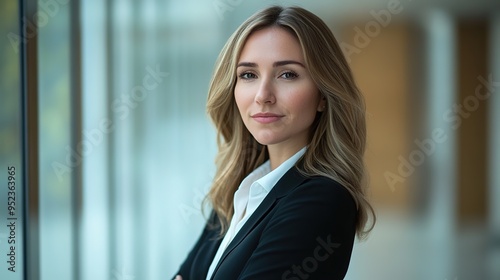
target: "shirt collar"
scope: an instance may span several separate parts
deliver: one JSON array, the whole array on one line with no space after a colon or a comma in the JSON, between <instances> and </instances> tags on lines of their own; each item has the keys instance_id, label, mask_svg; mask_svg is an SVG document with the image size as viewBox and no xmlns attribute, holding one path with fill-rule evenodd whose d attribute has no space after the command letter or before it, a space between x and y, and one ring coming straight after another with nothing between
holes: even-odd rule
<instances>
[{"instance_id":1,"label":"shirt collar","mask_svg":"<svg viewBox=\"0 0 500 280\"><path fill-rule=\"evenodd\" d=\"M257 184L264 189L266 193L270 192L273 187L286 172L295 165L295 164L306 151L307 147L304 147L276 168L268 173L257 180L255 182L252 186ZM267 166L267 170L270 170L270 163L268 159L262 166ZM252 191L250 191L250 196L252 196ZM261 168L259 167L256 171Z\"/></svg>"}]
</instances>

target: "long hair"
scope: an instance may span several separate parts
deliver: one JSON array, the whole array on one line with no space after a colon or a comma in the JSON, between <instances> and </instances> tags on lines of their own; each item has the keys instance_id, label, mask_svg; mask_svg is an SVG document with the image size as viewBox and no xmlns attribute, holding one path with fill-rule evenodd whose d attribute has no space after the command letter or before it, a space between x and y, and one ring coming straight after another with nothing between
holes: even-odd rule
<instances>
[{"instance_id":1,"label":"long hair","mask_svg":"<svg viewBox=\"0 0 500 280\"><path fill-rule=\"evenodd\" d=\"M366 174L363 157L365 152L366 128L364 100L354 81L350 68L334 36L328 27L319 17L301 7L287 7L273 6L256 13L245 21L231 36L224 46L216 62L215 68L208 92L207 111L217 129L218 154L216 158L216 173L207 198L210 202L221 223L221 234L226 231L233 214L233 197L242 180L269 157L266 148L257 142L246 128L239 114L234 97L234 90L236 82L236 68L240 54L248 37L254 32L269 27L279 27L290 32L298 39L302 49L307 68L321 95L326 101L325 110L318 115L313 125L311 140L305 153L296 166L303 175L310 176L325 176L337 181L349 191L357 205L356 231L359 238L363 238L373 228L375 221L375 213L366 197ZM370 215L373 219L371 226L367 226Z\"/></svg>"}]
</instances>

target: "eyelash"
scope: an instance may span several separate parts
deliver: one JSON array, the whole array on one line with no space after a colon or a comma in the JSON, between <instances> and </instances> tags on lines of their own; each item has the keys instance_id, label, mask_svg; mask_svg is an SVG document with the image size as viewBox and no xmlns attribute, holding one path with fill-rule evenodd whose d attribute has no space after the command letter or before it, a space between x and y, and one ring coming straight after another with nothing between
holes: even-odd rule
<instances>
[{"instance_id":1,"label":"eyelash","mask_svg":"<svg viewBox=\"0 0 500 280\"><path fill-rule=\"evenodd\" d=\"M253 75L253 78L254 78L257 76L253 73L249 72L244 72L238 75L240 76L237 76L241 79L246 80L252 79L252 78L246 77L244 76Z\"/></svg>"},{"instance_id":2,"label":"eyelash","mask_svg":"<svg viewBox=\"0 0 500 280\"><path fill-rule=\"evenodd\" d=\"M240 79L247 80L255 78L257 76L253 73L249 72L244 72L238 75L238 76ZM293 76L290 78L283 78L287 80L293 80L300 76L299 75L293 71L287 71L283 73L278 77L281 77L287 74ZM253 77L252 78L246 77L244 77L248 75L253 75Z\"/></svg>"},{"instance_id":3,"label":"eyelash","mask_svg":"<svg viewBox=\"0 0 500 280\"><path fill-rule=\"evenodd\" d=\"M284 78L288 80L293 80L297 78L299 75L296 73L292 71L287 71L283 73L280 76L280 77L286 74L290 74L294 77L290 78Z\"/></svg>"}]
</instances>

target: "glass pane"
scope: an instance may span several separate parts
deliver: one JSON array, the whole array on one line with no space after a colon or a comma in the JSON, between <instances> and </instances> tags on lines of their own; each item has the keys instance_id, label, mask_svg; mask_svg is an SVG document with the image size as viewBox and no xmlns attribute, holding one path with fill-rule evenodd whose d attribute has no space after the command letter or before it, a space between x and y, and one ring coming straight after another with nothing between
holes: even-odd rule
<instances>
[{"instance_id":1,"label":"glass pane","mask_svg":"<svg viewBox=\"0 0 500 280\"><path fill-rule=\"evenodd\" d=\"M0 54L0 279L11 280L23 279L23 213L22 203L23 199L22 156L21 82L20 71L21 38L19 28L19 1L0 1Z\"/></svg>"},{"instance_id":2,"label":"glass pane","mask_svg":"<svg viewBox=\"0 0 500 280\"><path fill-rule=\"evenodd\" d=\"M71 127L70 102L70 28L69 5L63 5L56 1L53 2L54 6L44 6L40 1L38 10L41 20L38 21L38 35L39 123L39 156L40 242L40 279L44 280L61 279L73 279L72 270L72 250L73 246L72 233L72 170L79 165L81 159L70 144Z\"/></svg>"}]
</instances>

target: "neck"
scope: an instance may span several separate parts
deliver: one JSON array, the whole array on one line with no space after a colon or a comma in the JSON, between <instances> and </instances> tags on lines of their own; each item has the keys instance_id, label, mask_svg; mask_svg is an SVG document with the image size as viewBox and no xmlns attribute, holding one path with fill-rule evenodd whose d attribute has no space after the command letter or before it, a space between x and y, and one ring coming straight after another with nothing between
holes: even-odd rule
<instances>
[{"instance_id":1,"label":"neck","mask_svg":"<svg viewBox=\"0 0 500 280\"><path fill-rule=\"evenodd\" d=\"M272 170L276 169L280 165L291 157L304 147L306 145L302 146L300 145L289 147L285 147L274 145L268 145L267 148L268 150L271 169Z\"/></svg>"}]
</instances>

